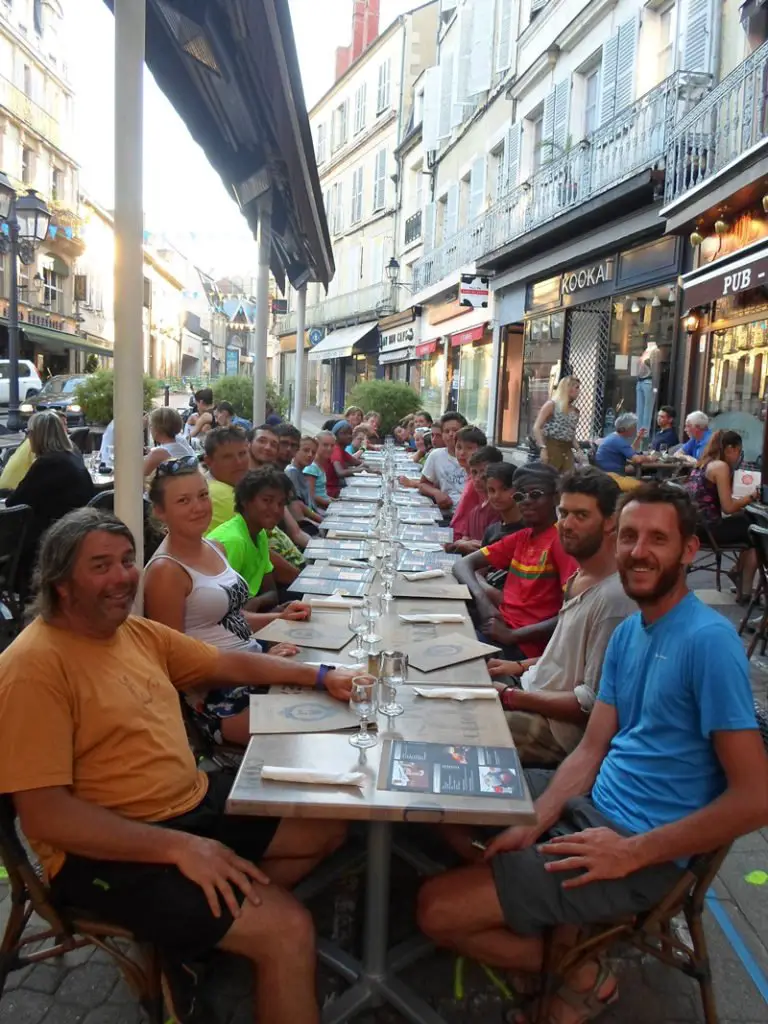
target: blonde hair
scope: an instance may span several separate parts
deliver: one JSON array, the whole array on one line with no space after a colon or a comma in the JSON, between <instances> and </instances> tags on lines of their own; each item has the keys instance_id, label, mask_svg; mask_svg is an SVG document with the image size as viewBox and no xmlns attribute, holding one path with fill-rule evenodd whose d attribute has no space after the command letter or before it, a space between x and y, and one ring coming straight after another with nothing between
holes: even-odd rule
<instances>
[{"instance_id":1,"label":"blonde hair","mask_svg":"<svg viewBox=\"0 0 768 1024\"><path fill-rule=\"evenodd\" d=\"M569 413L571 406L570 390L573 385L580 384L580 380L577 377L569 375L561 379L554 392L552 399L558 411L562 413Z\"/></svg>"},{"instance_id":2,"label":"blonde hair","mask_svg":"<svg viewBox=\"0 0 768 1024\"><path fill-rule=\"evenodd\" d=\"M153 433L158 432L173 439L183 430L183 423L180 415L177 410L171 407L162 406L152 410L149 420L150 428Z\"/></svg>"},{"instance_id":3,"label":"blonde hair","mask_svg":"<svg viewBox=\"0 0 768 1024\"><path fill-rule=\"evenodd\" d=\"M32 452L38 457L53 452L70 452L74 450L71 442L57 412L45 411L36 413L30 418L28 426L28 436Z\"/></svg>"}]
</instances>

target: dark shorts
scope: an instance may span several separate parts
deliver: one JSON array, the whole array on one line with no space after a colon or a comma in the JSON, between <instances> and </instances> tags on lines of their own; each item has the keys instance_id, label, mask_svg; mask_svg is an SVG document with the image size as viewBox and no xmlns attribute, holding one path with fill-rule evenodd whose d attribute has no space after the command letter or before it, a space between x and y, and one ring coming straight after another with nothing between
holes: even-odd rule
<instances>
[{"instance_id":1,"label":"dark shorts","mask_svg":"<svg viewBox=\"0 0 768 1024\"><path fill-rule=\"evenodd\" d=\"M525 850L498 855L491 862L497 893L507 926L518 935L536 935L549 928L564 924L582 925L612 922L618 918L648 911L658 903L680 879L684 869L675 864L664 864L647 868L621 879L594 882L579 888L563 890L562 881L583 872L548 873L545 869L545 863L558 858L542 855L536 845ZM588 797L579 797L569 802L561 818L540 841L552 836L573 834L589 828L606 827L623 836L631 834L601 814ZM532 770L525 773L532 798L536 799L546 788L554 772Z\"/></svg>"},{"instance_id":2,"label":"dark shorts","mask_svg":"<svg viewBox=\"0 0 768 1024\"><path fill-rule=\"evenodd\" d=\"M742 513L722 518L708 525L709 533L718 545L725 546L740 544L749 545L749 523L747 516ZM704 543L708 543L709 538L705 530L697 530L698 536Z\"/></svg>"},{"instance_id":3,"label":"dark shorts","mask_svg":"<svg viewBox=\"0 0 768 1024\"><path fill-rule=\"evenodd\" d=\"M51 890L56 903L130 930L138 940L150 942L178 957L193 959L216 946L234 923L231 913L223 903L221 917L214 917L202 888L188 879L175 866L96 860L68 854L62 870L52 879ZM210 773L208 793L198 807L184 815L159 823L158 827L174 829L217 840L234 850L238 855L255 863L262 859L280 823L280 819L270 818L225 816L224 809L234 776L223 772ZM244 896L233 886L236 898L242 903Z\"/></svg>"}]
</instances>

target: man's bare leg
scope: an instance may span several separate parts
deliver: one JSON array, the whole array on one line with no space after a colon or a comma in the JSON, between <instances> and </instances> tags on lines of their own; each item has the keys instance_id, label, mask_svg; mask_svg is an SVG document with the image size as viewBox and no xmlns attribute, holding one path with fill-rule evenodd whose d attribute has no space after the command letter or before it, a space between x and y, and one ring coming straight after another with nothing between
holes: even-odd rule
<instances>
[{"instance_id":1,"label":"man's bare leg","mask_svg":"<svg viewBox=\"0 0 768 1024\"><path fill-rule=\"evenodd\" d=\"M342 845L346 838L347 826L343 821L284 819L279 826L260 864L270 879L286 888L291 888Z\"/></svg>"},{"instance_id":2,"label":"man's bare leg","mask_svg":"<svg viewBox=\"0 0 768 1024\"><path fill-rule=\"evenodd\" d=\"M257 907L247 901L243 904L241 913L219 945L223 950L246 957L255 967L255 1024L319 1024L319 1012L316 995L316 953L314 927L310 913L290 895L275 885L256 888L262 903Z\"/></svg>"}]
</instances>

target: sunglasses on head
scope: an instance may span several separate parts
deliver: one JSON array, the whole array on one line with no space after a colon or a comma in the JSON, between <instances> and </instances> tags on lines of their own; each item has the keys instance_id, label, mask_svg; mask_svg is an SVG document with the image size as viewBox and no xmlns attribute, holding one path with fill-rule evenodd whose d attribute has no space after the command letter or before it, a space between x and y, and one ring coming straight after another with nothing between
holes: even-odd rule
<instances>
[{"instance_id":1,"label":"sunglasses on head","mask_svg":"<svg viewBox=\"0 0 768 1024\"><path fill-rule=\"evenodd\" d=\"M199 468L199 462L197 456L184 456L180 458L163 462L159 464L156 470L157 477L177 475L182 472L192 471Z\"/></svg>"},{"instance_id":2,"label":"sunglasses on head","mask_svg":"<svg viewBox=\"0 0 768 1024\"><path fill-rule=\"evenodd\" d=\"M520 504L526 501L536 501L548 495L548 492L538 489L532 489L526 492L521 490L514 492L513 497L516 503Z\"/></svg>"}]
</instances>

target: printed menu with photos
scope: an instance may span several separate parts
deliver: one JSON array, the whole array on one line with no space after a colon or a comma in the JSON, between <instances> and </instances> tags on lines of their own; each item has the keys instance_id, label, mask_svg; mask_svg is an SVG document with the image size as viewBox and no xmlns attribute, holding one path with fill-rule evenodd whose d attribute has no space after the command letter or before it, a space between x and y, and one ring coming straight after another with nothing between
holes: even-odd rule
<instances>
[{"instance_id":1,"label":"printed menu with photos","mask_svg":"<svg viewBox=\"0 0 768 1024\"><path fill-rule=\"evenodd\" d=\"M422 743L397 740L386 743L383 751L378 789L427 795L489 797L525 799L526 788L518 755L514 748Z\"/></svg>"},{"instance_id":2,"label":"printed menu with photos","mask_svg":"<svg viewBox=\"0 0 768 1024\"><path fill-rule=\"evenodd\" d=\"M443 544L452 542L454 538L454 531L448 527L439 527L422 525L416 526L410 526L406 525L399 528L398 537L401 541L423 541L439 543Z\"/></svg>"},{"instance_id":3,"label":"printed menu with photos","mask_svg":"<svg viewBox=\"0 0 768 1024\"><path fill-rule=\"evenodd\" d=\"M347 579L342 577L335 579L307 576L303 573L292 582L287 588L290 593L297 594L327 596L338 595L344 597L362 598L366 595L370 586L369 582L357 579L355 570L346 570L353 578Z\"/></svg>"},{"instance_id":4,"label":"printed menu with photos","mask_svg":"<svg viewBox=\"0 0 768 1024\"><path fill-rule=\"evenodd\" d=\"M414 572L438 569L443 569L450 575L453 566L462 556L443 552L404 551L400 557L396 568L402 572Z\"/></svg>"},{"instance_id":5,"label":"printed menu with photos","mask_svg":"<svg viewBox=\"0 0 768 1024\"><path fill-rule=\"evenodd\" d=\"M373 569L365 566L355 567L342 567L332 566L326 563L318 562L303 569L296 582L319 578L331 580L337 580L347 582L369 582L373 580L375 573Z\"/></svg>"}]
</instances>

